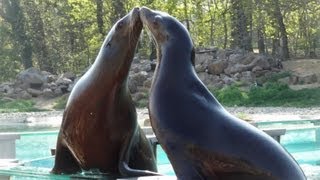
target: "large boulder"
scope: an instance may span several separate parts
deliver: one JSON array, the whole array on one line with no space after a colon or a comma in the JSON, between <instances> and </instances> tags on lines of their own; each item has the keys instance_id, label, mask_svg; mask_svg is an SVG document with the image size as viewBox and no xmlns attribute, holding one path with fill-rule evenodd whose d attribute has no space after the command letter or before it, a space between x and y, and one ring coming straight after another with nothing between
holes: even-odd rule
<instances>
[{"instance_id":1,"label":"large boulder","mask_svg":"<svg viewBox=\"0 0 320 180\"><path fill-rule=\"evenodd\" d=\"M29 93L32 97L37 97L41 95L42 95L42 91L40 90L35 89L31 88L29 88L26 90L28 94Z\"/></svg>"},{"instance_id":2,"label":"large boulder","mask_svg":"<svg viewBox=\"0 0 320 180\"><path fill-rule=\"evenodd\" d=\"M145 80L146 81L148 78L148 73L146 71L142 71L131 75L129 79L129 81L133 81L136 83L133 83L137 86L143 86Z\"/></svg>"},{"instance_id":3,"label":"large boulder","mask_svg":"<svg viewBox=\"0 0 320 180\"><path fill-rule=\"evenodd\" d=\"M33 88L34 89L41 89L43 85L47 82L47 76L43 74L42 73L41 71L37 69L32 67L18 74L16 80L16 86L20 87L23 89Z\"/></svg>"},{"instance_id":4,"label":"large boulder","mask_svg":"<svg viewBox=\"0 0 320 180\"><path fill-rule=\"evenodd\" d=\"M217 60L219 61L216 61L208 65L208 73L216 75L218 75L224 72L224 69L227 68L228 64L226 61L222 60Z\"/></svg>"},{"instance_id":5,"label":"large boulder","mask_svg":"<svg viewBox=\"0 0 320 180\"><path fill-rule=\"evenodd\" d=\"M13 84L11 83L2 83L4 84L0 84L0 93L9 94L15 93L14 92Z\"/></svg>"}]
</instances>

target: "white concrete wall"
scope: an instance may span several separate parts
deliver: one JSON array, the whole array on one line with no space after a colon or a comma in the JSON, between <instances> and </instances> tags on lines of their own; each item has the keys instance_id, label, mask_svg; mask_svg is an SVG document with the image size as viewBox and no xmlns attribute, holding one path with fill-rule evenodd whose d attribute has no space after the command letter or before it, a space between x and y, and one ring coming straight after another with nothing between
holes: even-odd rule
<instances>
[{"instance_id":1,"label":"white concrete wall","mask_svg":"<svg viewBox=\"0 0 320 180\"><path fill-rule=\"evenodd\" d=\"M15 159L16 157L16 140L21 138L19 134L9 133L0 133L0 159Z\"/></svg>"}]
</instances>

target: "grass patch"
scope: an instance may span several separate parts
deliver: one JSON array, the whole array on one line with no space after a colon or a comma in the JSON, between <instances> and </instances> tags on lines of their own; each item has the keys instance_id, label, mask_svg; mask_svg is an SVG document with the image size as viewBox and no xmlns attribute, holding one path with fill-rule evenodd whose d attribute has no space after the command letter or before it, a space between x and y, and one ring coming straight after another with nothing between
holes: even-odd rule
<instances>
[{"instance_id":1,"label":"grass patch","mask_svg":"<svg viewBox=\"0 0 320 180\"><path fill-rule=\"evenodd\" d=\"M277 107L281 106L286 107L305 107L320 106L320 88L309 89L295 90L290 89L287 85L280 83L270 82L261 87L252 87L247 91L243 90L236 86L232 86L218 90L214 90L212 91L215 96L223 105L228 106L249 106L262 107L273 106Z\"/></svg>"},{"instance_id":2,"label":"grass patch","mask_svg":"<svg viewBox=\"0 0 320 180\"><path fill-rule=\"evenodd\" d=\"M24 100L20 99L14 100L5 98L1 98L0 101L0 113L17 112L33 112L42 111L44 110L40 109L34 107L35 103L34 101L30 100Z\"/></svg>"},{"instance_id":3,"label":"grass patch","mask_svg":"<svg viewBox=\"0 0 320 180\"><path fill-rule=\"evenodd\" d=\"M53 109L58 110L66 109L65 108L65 107L67 103L69 95L64 95L60 97L59 97L55 103L53 107Z\"/></svg>"}]
</instances>

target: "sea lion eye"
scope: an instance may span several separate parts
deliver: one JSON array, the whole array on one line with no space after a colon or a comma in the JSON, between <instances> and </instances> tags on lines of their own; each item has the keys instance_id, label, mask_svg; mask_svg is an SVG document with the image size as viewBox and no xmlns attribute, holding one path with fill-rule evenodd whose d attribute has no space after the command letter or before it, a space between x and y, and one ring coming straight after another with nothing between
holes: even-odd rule
<instances>
[{"instance_id":1,"label":"sea lion eye","mask_svg":"<svg viewBox=\"0 0 320 180\"><path fill-rule=\"evenodd\" d=\"M121 29L122 28L124 23L122 21L117 24L117 29Z\"/></svg>"},{"instance_id":2,"label":"sea lion eye","mask_svg":"<svg viewBox=\"0 0 320 180\"><path fill-rule=\"evenodd\" d=\"M162 17L158 15L156 16L155 16L153 20L153 24L156 26L158 26L160 22L162 19Z\"/></svg>"}]
</instances>

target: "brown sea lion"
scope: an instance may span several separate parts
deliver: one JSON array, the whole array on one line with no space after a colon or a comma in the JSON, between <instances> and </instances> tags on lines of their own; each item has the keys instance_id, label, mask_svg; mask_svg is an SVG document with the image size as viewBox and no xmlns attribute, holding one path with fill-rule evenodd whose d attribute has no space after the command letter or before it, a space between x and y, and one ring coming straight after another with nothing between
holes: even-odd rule
<instances>
[{"instance_id":1,"label":"brown sea lion","mask_svg":"<svg viewBox=\"0 0 320 180\"><path fill-rule=\"evenodd\" d=\"M98 55L94 63L91 67L81 78L76 84L71 93L66 106L63 116L63 120L58 137L56 150L55 163L52 173L60 174L63 173L67 174L74 173L84 170L96 169L102 172L122 176L134 176L155 175L157 170L155 159L150 145L144 133L138 125L135 107L131 98L127 83L129 69L134 55L135 50L142 28L142 23L139 16L139 8L134 8L133 10L117 22L112 28L105 39Z\"/></svg>"},{"instance_id":2,"label":"brown sea lion","mask_svg":"<svg viewBox=\"0 0 320 180\"><path fill-rule=\"evenodd\" d=\"M194 60L195 56L193 43L187 30L180 22L168 14L143 7L140 11L140 16L143 23L151 32L157 44L158 62L151 88L149 107L149 113L151 120L151 124L159 142L167 154L176 174L178 178L184 180L205 179L212 180L216 179L225 180L306 180L303 172L295 161L280 144L263 132L243 121L238 119L225 110L202 82L198 78L194 68Z\"/></svg>"}]
</instances>

